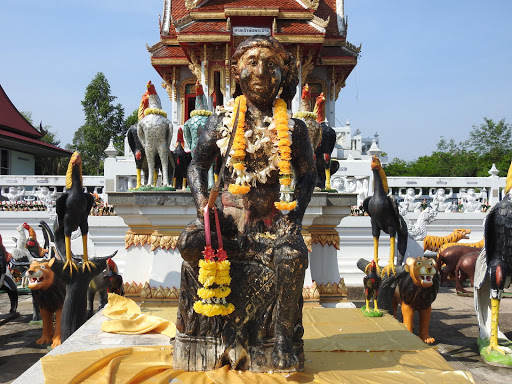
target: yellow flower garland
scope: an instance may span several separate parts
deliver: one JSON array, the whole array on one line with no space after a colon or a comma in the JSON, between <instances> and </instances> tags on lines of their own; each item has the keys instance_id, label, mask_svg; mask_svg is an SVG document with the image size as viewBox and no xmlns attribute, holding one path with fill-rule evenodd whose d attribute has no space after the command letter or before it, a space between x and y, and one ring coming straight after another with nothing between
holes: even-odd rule
<instances>
[{"instance_id":1,"label":"yellow flower garland","mask_svg":"<svg viewBox=\"0 0 512 384\"><path fill-rule=\"evenodd\" d=\"M299 112L294 113L293 117L296 118L301 119L306 118L315 119L316 121L317 114L314 112L303 111L299 111Z\"/></svg>"},{"instance_id":2,"label":"yellow flower garland","mask_svg":"<svg viewBox=\"0 0 512 384\"><path fill-rule=\"evenodd\" d=\"M290 201L292 192L291 185L292 178L291 163L291 129L293 126L293 122L290 124L286 102L281 99L276 99L274 106L273 128L277 130L277 136L278 140L277 145L279 153L278 167L280 171L281 197L281 201L275 203L276 208L283 210L289 210L294 209L296 205L296 201ZM230 164L237 176L235 183L230 184L228 188L229 192L233 194L245 194L249 192L251 187L248 180L251 178L246 171L245 160L247 144L246 132L245 132L247 104L246 98L242 95L235 99L235 106L230 123L231 133L233 130L234 119L237 113L238 105L240 109L239 118L235 136L233 140L231 160Z\"/></svg>"},{"instance_id":3,"label":"yellow flower garland","mask_svg":"<svg viewBox=\"0 0 512 384\"><path fill-rule=\"evenodd\" d=\"M211 116L212 114L212 112L207 110L195 110L190 113L191 118L197 115L202 116Z\"/></svg>"},{"instance_id":4,"label":"yellow flower garland","mask_svg":"<svg viewBox=\"0 0 512 384\"><path fill-rule=\"evenodd\" d=\"M157 108L146 108L144 111L144 115L146 116L150 114L155 114L162 115L163 117L167 118L167 113L161 109Z\"/></svg>"}]
</instances>

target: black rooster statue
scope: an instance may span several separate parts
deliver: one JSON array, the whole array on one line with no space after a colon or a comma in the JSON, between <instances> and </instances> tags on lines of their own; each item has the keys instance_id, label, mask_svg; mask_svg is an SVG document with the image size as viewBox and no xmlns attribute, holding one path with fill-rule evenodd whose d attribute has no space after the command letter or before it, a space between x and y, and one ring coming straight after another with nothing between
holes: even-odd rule
<instances>
[{"instance_id":1,"label":"black rooster statue","mask_svg":"<svg viewBox=\"0 0 512 384\"><path fill-rule=\"evenodd\" d=\"M183 131L181 127L179 127L177 135L177 139L175 149L172 153L174 160L175 165L174 180L174 187L177 189L184 189L186 186L187 178L187 170L192 158L191 152L186 152L184 148L185 142L184 143Z\"/></svg>"},{"instance_id":2,"label":"black rooster statue","mask_svg":"<svg viewBox=\"0 0 512 384\"><path fill-rule=\"evenodd\" d=\"M320 143L314 152L318 178L317 181L317 186L323 190L331 191L332 190L330 182L331 175L337 171L339 167L339 163L336 161L331 161L331 155L334 149L336 142L336 134L333 128L326 123L325 114L325 98L322 92L316 99L314 110L317 116L317 121L320 125L322 132Z\"/></svg>"},{"instance_id":3,"label":"black rooster statue","mask_svg":"<svg viewBox=\"0 0 512 384\"><path fill-rule=\"evenodd\" d=\"M85 272L86 267L89 271L96 266L88 260L87 240L88 230L88 216L94 203L94 198L91 194L84 192L82 182L82 161L79 152L74 152L70 160L66 176L66 192L59 197L56 202L56 210L58 221L58 227L55 233L55 237L59 238L59 232L63 231L65 238L65 249L66 261L62 270L69 268L69 274L72 275L74 269L78 271L76 264L72 261L71 240L71 233L80 227L83 245L83 260L82 267Z\"/></svg>"},{"instance_id":4,"label":"black rooster statue","mask_svg":"<svg viewBox=\"0 0 512 384\"><path fill-rule=\"evenodd\" d=\"M504 289L510 285L512 274L512 202L510 194L512 187L512 163L507 176L505 189L506 197L491 208L486 218L484 231L485 245L477 260L475 271L475 305L480 331L480 337L478 341L481 356L490 364L512 367L512 343L504 334L499 331L498 325L500 302Z\"/></svg>"},{"instance_id":5,"label":"black rooster statue","mask_svg":"<svg viewBox=\"0 0 512 384\"><path fill-rule=\"evenodd\" d=\"M378 291L382 280L378 273L377 268L377 263L373 259L364 270L366 270L366 274L363 279L363 283L365 290L365 298L366 304L364 308L362 308L363 314L376 317L382 316L382 312L378 308L377 300L378 296ZM370 301L372 298L374 302L374 307L372 311L370 308Z\"/></svg>"},{"instance_id":6,"label":"black rooster statue","mask_svg":"<svg viewBox=\"0 0 512 384\"><path fill-rule=\"evenodd\" d=\"M406 251L408 234L407 226L404 220L398 211L396 200L392 197L388 195L388 188L387 179L384 171L378 158L374 156L371 162L371 167L374 178L374 192L372 196L366 198L363 203L363 209L371 216L372 235L374 239L374 260L377 265L377 270L379 270L378 263L378 249L380 233L382 231L390 235L390 256L388 264L382 271L382 277L386 272L388 276L392 273L396 275L395 260L395 241L398 233L398 250L399 254L397 260L399 265L401 265Z\"/></svg>"},{"instance_id":7,"label":"black rooster statue","mask_svg":"<svg viewBox=\"0 0 512 384\"><path fill-rule=\"evenodd\" d=\"M126 134L130 148L135 158L137 176L137 180L136 189L140 188L142 184L142 171L144 171L144 185L147 184L148 176L148 169L145 152L143 147L138 137L137 132L137 124L134 124L128 129Z\"/></svg>"}]
</instances>

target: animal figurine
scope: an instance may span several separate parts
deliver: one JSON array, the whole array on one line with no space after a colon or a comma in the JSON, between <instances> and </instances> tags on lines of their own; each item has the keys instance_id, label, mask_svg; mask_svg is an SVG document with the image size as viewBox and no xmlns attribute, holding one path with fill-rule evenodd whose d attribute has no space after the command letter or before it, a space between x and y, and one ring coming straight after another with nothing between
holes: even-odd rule
<instances>
[{"instance_id":1,"label":"animal figurine","mask_svg":"<svg viewBox=\"0 0 512 384\"><path fill-rule=\"evenodd\" d=\"M472 232L468 229L455 229L450 235L444 236L434 236L428 235L424 238L423 243L424 252L428 250L435 252L439 252L440 247L444 244L449 243L456 243L462 239L469 239L468 235Z\"/></svg>"},{"instance_id":2,"label":"animal figurine","mask_svg":"<svg viewBox=\"0 0 512 384\"><path fill-rule=\"evenodd\" d=\"M317 112L311 112L311 91L307 83L302 89L301 100L298 113L297 111L292 117L300 119L305 123L308 128L309 136L313 151L313 153L320 144L322 137L322 129L319 122L317 120Z\"/></svg>"},{"instance_id":3,"label":"animal figurine","mask_svg":"<svg viewBox=\"0 0 512 384\"><path fill-rule=\"evenodd\" d=\"M382 312L378 308L377 298L378 296L378 291L382 280L377 271L377 265L374 259L369 264L367 268L366 274L363 279L363 283L365 290L365 300L366 304L362 310L364 315L367 316L378 317L382 316ZM370 301L373 297L374 303L374 307L372 311L370 308Z\"/></svg>"},{"instance_id":4,"label":"animal figurine","mask_svg":"<svg viewBox=\"0 0 512 384\"><path fill-rule=\"evenodd\" d=\"M5 248L1 235L0 236L0 289L6 290L8 294L10 302L10 313L13 314L17 313L18 297L17 291L17 287L11 277L6 274L7 270L7 266L12 256Z\"/></svg>"},{"instance_id":5,"label":"animal figurine","mask_svg":"<svg viewBox=\"0 0 512 384\"><path fill-rule=\"evenodd\" d=\"M45 249L40 246L38 241L37 240L37 235L35 231L31 226L26 223L23 223L22 226L28 231L29 235L29 236L26 242L26 247L34 258L43 258L48 253L48 249Z\"/></svg>"},{"instance_id":6,"label":"animal figurine","mask_svg":"<svg viewBox=\"0 0 512 384\"><path fill-rule=\"evenodd\" d=\"M29 287L33 294L41 313L43 324L43 330L42 337L35 342L38 344L51 344L52 349L61 344L61 317L65 294L65 285L54 273L49 266L48 262L39 262L34 260L25 274L29 281ZM55 328L53 321L55 315Z\"/></svg>"},{"instance_id":7,"label":"animal figurine","mask_svg":"<svg viewBox=\"0 0 512 384\"><path fill-rule=\"evenodd\" d=\"M87 238L88 232L88 216L94 203L94 198L91 194L84 192L82 178L82 161L79 152L74 152L69 163L66 175L66 191L56 200L56 208L58 228L55 232L56 237L60 231L64 233L65 241L65 250L66 262L63 268L68 268L70 277L72 275L73 269L79 271L72 259L71 242L71 233L80 227L82 237L83 249L83 260L82 267L85 272L86 267L90 271L95 265L88 260Z\"/></svg>"},{"instance_id":8,"label":"animal figurine","mask_svg":"<svg viewBox=\"0 0 512 384\"><path fill-rule=\"evenodd\" d=\"M16 240L16 247L12 251L12 259L17 262L23 262L30 263L34 257L26 247L27 243L27 240L23 224L16 228L18 232L18 237Z\"/></svg>"},{"instance_id":9,"label":"animal figurine","mask_svg":"<svg viewBox=\"0 0 512 384\"><path fill-rule=\"evenodd\" d=\"M498 328L500 302L504 289L510 285L512 274L512 244L510 240L512 236L512 203L511 199L512 179L512 163L506 177L505 198L494 205L488 212L485 222L484 230L485 246L477 260L475 271L475 306L479 323L480 337L478 341L480 353L486 361L492 364L498 364L512 367L512 344ZM501 360L493 360L497 357Z\"/></svg>"},{"instance_id":10,"label":"animal figurine","mask_svg":"<svg viewBox=\"0 0 512 384\"><path fill-rule=\"evenodd\" d=\"M135 159L137 176L136 189L140 188L142 184L142 171L144 171L144 185L146 185L148 181L148 170L145 152L143 147L137 135L137 124L134 124L128 129L126 134L130 148L133 154Z\"/></svg>"},{"instance_id":11,"label":"animal figurine","mask_svg":"<svg viewBox=\"0 0 512 384\"><path fill-rule=\"evenodd\" d=\"M104 307L108 301L108 293L114 293L124 297L123 279L121 275L120 275L116 264L112 258L107 260L106 268L103 274L100 274L94 277L89 284L88 293L88 312L87 317L91 318L94 312L94 302L95 294L99 292L99 305L98 310Z\"/></svg>"},{"instance_id":12,"label":"animal figurine","mask_svg":"<svg viewBox=\"0 0 512 384\"><path fill-rule=\"evenodd\" d=\"M178 130L177 139L174 152L172 152L175 164L174 181L174 187L177 189L183 189L186 187L187 177L187 173L188 167L192 159L191 152L186 152L184 149L184 144L183 131L181 127Z\"/></svg>"},{"instance_id":13,"label":"animal figurine","mask_svg":"<svg viewBox=\"0 0 512 384\"><path fill-rule=\"evenodd\" d=\"M455 272L456 292L465 294L470 293L463 288L463 284L469 277L471 286L474 286L474 277L476 265L476 262L481 251L473 248L474 250L473 252L467 253L460 257L455 268Z\"/></svg>"},{"instance_id":14,"label":"animal figurine","mask_svg":"<svg viewBox=\"0 0 512 384\"><path fill-rule=\"evenodd\" d=\"M366 198L363 203L363 209L371 216L372 235L374 239L374 260L378 267L378 248L380 233L382 231L390 235L390 255L388 264L382 271L382 275L391 273L395 274L395 240L398 234L398 265L402 264L403 258L407 249L407 243L408 233L407 226L403 218L399 213L396 201L393 197L388 196L389 191L386 175L377 156L373 156L371 163L371 167L374 178L374 192L372 196Z\"/></svg>"},{"instance_id":15,"label":"animal figurine","mask_svg":"<svg viewBox=\"0 0 512 384\"><path fill-rule=\"evenodd\" d=\"M439 276L436 269L434 260L426 257L408 257L404 266L398 266L396 275L391 275L383 279L380 288L378 298L378 303L381 309L385 309L389 311L397 318L397 313L398 305L400 305L404 324L409 331L413 333L413 326L414 314L417 310L420 315L420 327L418 336L427 344L435 343L435 339L429 335L429 327L431 312L431 306L437 296L439 288ZM360 268L361 260L357 263Z\"/></svg>"},{"instance_id":16,"label":"animal figurine","mask_svg":"<svg viewBox=\"0 0 512 384\"><path fill-rule=\"evenodd\" d=\"M446 249L453 246L461 246L477 248L483 248L485 244L485 238L482 238L480 241L476 242L469 243L465 243L461 244L456 242L443 244L439 249L439 253L443 252Z\"/></svg>"},{"instance_id":17,"label":"animal figurine","mask_svg":"<svg viewBox=\"0 0 512 384\"><path fill-rule=\"evenodd\" d=\"M159 157L162 167L162 182L163 186L170 186L170 181L169 174L173 175L174 165L170 148L172 137L172 123L167 119L167 115L161 108L161 102L153 84L149 81L147 85L147 103L148 107L144 109L144 117L138 122L137 129L137 135L145 151L148 167L148 174L149 176L148 185L156 185L155 171L157 170L156 158Z\"/></svg>"},{"instance_id":18,"label":"animal figurine","mask_svg":"<svg viewBox=\"0 0 512 384\"><path fill-rule=\"evenodd\" d=\"M419 336L425 343L430 344L434 343L435 339L429 335L429 327L431 312L431 306L437 296L439 288L439 277L433 260L425 257L409 258L406 260L405 273L397 277L397 286L392 303L393 314L396 319L397 315L397 308L400 304L404 324L409 331L413 333L413 323L415 310L420 313L420 325Z\"/></svg>"},{"instance_id":19,"label":"animal figurine","mask_svg":"<svg viewBox=\"0 0 512 384\"><path fill-rule=\"evenodd\" d=\"M194 151L198 141L201 132L206 125L208 119L212 112L208 110L207 101L202 86L198 80L195 87L196 91L195 106L194 110L190 114L190 118L185 123L183 129L185 139L189 148L190 148L192 157L194 157Z\"/></svg>"},{"instance_id":20,"label":"animal figurine","mask_svg":"<svg viewBox=\"0 0 512 384\"><path fill-rule=\"evenodd\" d=\"M437 257L437 265L441 275L441 285L446 284L449 276L455 277L457 281L456 267L459 261L464 255L476 252L479 253L481 249L473 247L466 246L461 244L462 245L452 246L447 248L440 252ZM444 268L441 267L444 265Z\"/></svg>"},{"instance_id":21,"label":"animal figurine","mask_svg":"<svg viewBox=\"0 0 512 384\"><path fill-rule=\"evenodd\" d=\"M318 177L316 186L322 189L331 190L330 180L331 176L331 173L335 173L339 167L339 162L331 162L331 155L334 149L336 142L336 133L325 121L325 98L322 92L316 100L314 112L317 116L317 122L319 123L322 130L321 141L314 153ZM331 166L336 167L337 168L331 170Z\"/></svg>"}]
</instances>

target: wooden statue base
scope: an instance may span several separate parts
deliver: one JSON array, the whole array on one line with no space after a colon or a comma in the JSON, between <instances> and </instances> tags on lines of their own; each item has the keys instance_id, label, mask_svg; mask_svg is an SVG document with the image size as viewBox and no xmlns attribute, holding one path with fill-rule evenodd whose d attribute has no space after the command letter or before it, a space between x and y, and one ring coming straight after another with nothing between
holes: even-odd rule
<instances>
[{"instance_id":1,"label":"wooden statue base","mask_svg":"<svg viewBox=\"0 0 512 384\"><path fill-rule=\"evenodd\" d=\"M229 359L223 360L222 355L225 350L225 346L221 338L205 336L188 336L178 332L174 340L173 368L191 371L206 371L215 369L227 364L229 360L237 362L237 366L231 368L242 371L248 370L254 372L269 372L269 363L274 345L274 340L263 340L260 344L248 347L248 355L237 350L232 350ZM303 341L298 341L294 343L294 351L299 360L301 367L304 367L304 348ZM303 368L298 370L303 371Z\"/></svg>"}]
</instances>

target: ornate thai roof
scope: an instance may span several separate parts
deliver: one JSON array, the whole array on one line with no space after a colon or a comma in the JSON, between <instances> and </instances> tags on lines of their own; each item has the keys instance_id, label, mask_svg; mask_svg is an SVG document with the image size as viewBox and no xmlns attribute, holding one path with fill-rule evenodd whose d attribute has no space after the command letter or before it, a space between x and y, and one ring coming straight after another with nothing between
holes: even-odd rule
<instances>
[{"instance_id":1,"label":"ornate thai roof","mask_svg":"<svg viewBox=\"0 0 512 384\"><path fill-rule=\"evenodd\" d=\"M40 141L43 134L36 129L24 118L11 101L0 84L0 146L4 146L8 148L38 155L49 156L68 156L72 153L50 144Z\"/></svg>"}]
</instances>

